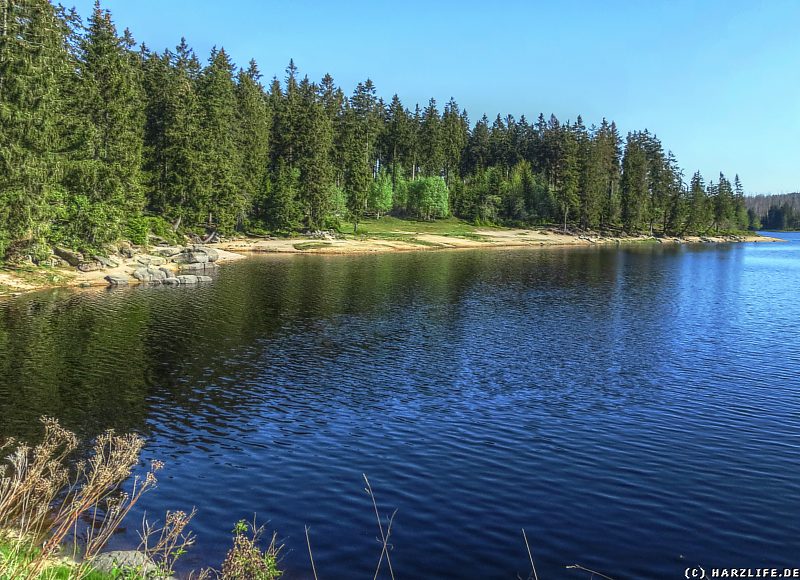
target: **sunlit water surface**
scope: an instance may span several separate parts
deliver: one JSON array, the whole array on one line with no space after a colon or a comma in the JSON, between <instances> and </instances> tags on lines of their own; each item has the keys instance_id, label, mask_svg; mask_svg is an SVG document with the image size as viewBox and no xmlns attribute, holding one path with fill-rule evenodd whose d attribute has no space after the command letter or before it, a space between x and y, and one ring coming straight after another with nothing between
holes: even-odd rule
<instances>
[{"instance_id":1,"label":"sunlit water surface","mask_svg":"<svg viewBox=\"0 0 800 580\"><path fill-rule=\"evenodd\" d=\"M54 415L86 437L110 427L141 432L147 439L145 458L166 461L158 489L144 497L113 544L131 547L143 510L156 517L168 509L199 510L192 526L199 541L179 563L182 571L224 560L234 522L255 514L284 542L283 561L287 579L311 577L304 529L307 525L320 578L371 578L380 553L377 525L361 476L368 474L383 514L397 510L391 535L393 567L398 578L514 578L530 571L521 530L526 529L540 578L583 577L563 567L576 562L618 578L680 578L687 566L800 566L800 234L784 234L790 243L684 246L639 245L616 248L427 252L372 256L257 257L223 267L212 284L194 288L136 288L107 291L52 290L0 302L0 434L35 437L37 416Z\"/></svg>"}]
</instances>

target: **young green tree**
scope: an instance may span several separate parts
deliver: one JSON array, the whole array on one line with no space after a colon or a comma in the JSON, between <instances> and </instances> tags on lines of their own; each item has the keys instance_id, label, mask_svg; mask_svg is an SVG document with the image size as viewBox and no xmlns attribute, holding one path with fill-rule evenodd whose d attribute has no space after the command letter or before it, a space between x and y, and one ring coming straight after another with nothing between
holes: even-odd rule
<instances>
[{"instance_id":1,"label":"young green tree","mask_svg":"<svg viewBox=\"0 0 800 580\"><path fill-rule=\"evenodd\" d=\"M385 170L381 170L376 178L370 185L368 199L368 207L369 211L374 212L378 218L387 213L393 208L393 193L392 178Z\"/></svg>"},{"instance_id":2,"label":"young green tree","mask_svg":"<svg viewBox=\"0 0 800 580\"><path fill-rule=\"evenodd\" d=\"M443 177L424 177L409 183L408 200L409 213L419 218L425 220L447 217L449 213L449 192Z\"/></svg>"}]
</instances>

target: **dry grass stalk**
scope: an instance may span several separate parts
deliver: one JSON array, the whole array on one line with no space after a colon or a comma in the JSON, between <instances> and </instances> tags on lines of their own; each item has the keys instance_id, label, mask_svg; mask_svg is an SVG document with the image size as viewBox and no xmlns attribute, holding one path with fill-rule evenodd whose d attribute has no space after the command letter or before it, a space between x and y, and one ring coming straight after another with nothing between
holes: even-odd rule
<instances>
[{"instance_id":1,"label":"dry grass stalk","mask_svg":"<svg viewBox=\"0 0 800 580\"><path fill-rule=\"evenodd\" d=\"M0 530L13 531L12 555L0 563L0 577L37 578L52 562L67 536L72 534L77 547L78 521L87 515L91 522L85 537L84 559L90 560L100 551L136 502L157 483L155 472L163 466L155 461L145 477L135 477L131 493L122 493L119 488L131 475L138 462L144 441L136 435L117 435L111 429L96 439L89 461L77 463L72 473L68 466L69 457L79 446L75 434L63 429L56 419L42 418L45 432L42 442L32 448L19 443L0 469ZM25 570L11 570L21 559L14 556L23 556ZM15 445L6 443L4 448Z\"/></svg>"},{"instance_id":2,"label":"dry grass stalk","mask_svg":"<svg viewBox=\"0 0 800 580\"><path fill-rule=\"evenodd\" d=\"M371 498L381 537L382 548L374 578L376 580L380 572L383 562L383 558L385 554L390 577L394 580L394 575L389 553L389 538L391 534L391 530L397 510L394 511L388 521L386 533L384 531L375 496L372 489L366 474L362 474L366 484L365 490Z\"/></svg>"},{"instance_id":3,"label":"dry grass stalk","mask_svg":"<svg viewBox=\"0 0 800 580\"><path fill-rule=\"evenodd\" d=\"M526 534L524 527L522 531L523 536L526 546L529 557L529 560L531 565L533 578L534 580L538 580L538 577L535 566L531 550Z\"/></svg>"},{"instance_id":4,"label":"dry grass stalk","mask_svg":"<svg viewBox=\"0 0 800 580\"><path fill-rule=\"evenodd\" d=\"M176 561L180 556L184 555L189 547L194 544L195 538L193 533L185 531L187 526L196 514L196 508L188 514L182 511L167 511L164 526L158 528L143 519L143 529L140 535L141 542L139 550L148 556L165 576L169 576L175 573L173 569Z\"/></svg>"},{"instance_id":5,"label":"dry grass stalk","mask_svg":"<svg viewBox=\"0 0 800 580\"><path fill-rule=\"evenodd\" d=\"M566 566L566 569L575 569L580 570L586 572L590 574L590 580L596 577L601 578L607 580L615 580L608 576L596 571L589 569L578 564L574 564Z\"/></svg>"},{"instance_id":6,"label":"dry grass stalk","mask_svg":"<svg viewBox=\"0 0 800 580\"><path fill-rule=\"evenodd\" d=\"M313 574L314 580L318 580L318 577L313 557L310 541L309 529L308 526L305 526L305 532L310 560Z\"/></svg>"}]
</instances>

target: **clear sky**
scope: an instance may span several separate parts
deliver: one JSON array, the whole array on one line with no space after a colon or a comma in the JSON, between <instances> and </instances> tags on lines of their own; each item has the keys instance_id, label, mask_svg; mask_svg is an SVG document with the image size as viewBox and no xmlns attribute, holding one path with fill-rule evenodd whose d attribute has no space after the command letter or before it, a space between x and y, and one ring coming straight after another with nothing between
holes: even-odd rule
<instances>
[{"instance_id":1,"label":"clear sky","mask_svg":"<svg viewBox=\"0 0 800 580\"><path fill-rule=\"evenodd\" d=\"M103 0L120 29L130 28L137 40L156 50L174 46L184 35L203 61L213 45L223 46L241 67L254 57L268 81L274 74L282 78L289 58L293 58L302 73L317 81L328 71L348 95L367 76L375 82L379 95L387 99L396 92L410 109L434 96L441 107L452 95L475 122L484 112L492 119L499 112L535 119L539 112L554 113L562 122L582 114L586 124L599 123L603 116L616 121L621 131L648 128L676 155L688 178L696 169L715 181L720 170L731 177L738 172L748 193L800 191L800 0L665 0L435 1L404 0L391 2L352 0L313 2L306 0ZM88 16L94 0L64 0Z\"/></svg>"}]
</instances>

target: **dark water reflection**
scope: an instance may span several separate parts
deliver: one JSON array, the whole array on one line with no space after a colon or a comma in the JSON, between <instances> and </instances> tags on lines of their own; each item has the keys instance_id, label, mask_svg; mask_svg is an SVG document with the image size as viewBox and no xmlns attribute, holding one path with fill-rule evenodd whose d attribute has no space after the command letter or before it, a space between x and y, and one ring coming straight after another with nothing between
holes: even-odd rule
<instances>
[{"instance_id":1,"label":"dark water reflection","mask_svg":"<svg viewBox=\"0 0 800 580\"><path fill-rule=\"evenodd\" d=\"M788 244L527 251L462 251L351 257L259 257L222 268L215 283L204 287L44 292L0 303L0 433L35 437L37 416L49 413L88 437L109 426L142 432L148 438L147 457L166 460L160 487L140 507L154 513L197 506L198 544L182 563L186 568L223 560L233 522L256 513L287 543L284 561L289 579L310 577L303 529L310 525L318 570L327 578L371 577L381 547L360 474L367 473L386 512L396 507L393 562L400 578L511 578L526 574L527 556L519 529L527 529L541 577L565 577L563 566L576 561L619 578L681 577L686 565L796 567L800 550L800 337L797 332L800 236Z\"/></svg>"}]
</instances>

